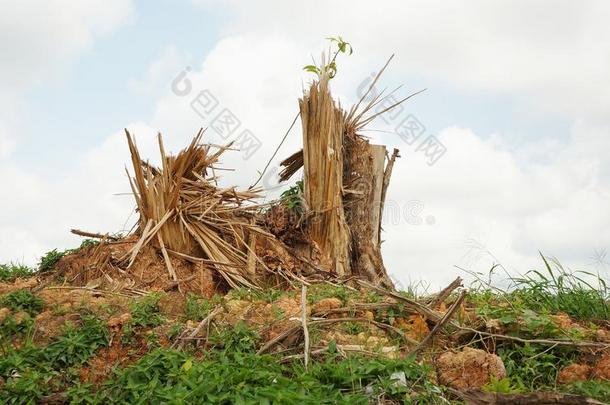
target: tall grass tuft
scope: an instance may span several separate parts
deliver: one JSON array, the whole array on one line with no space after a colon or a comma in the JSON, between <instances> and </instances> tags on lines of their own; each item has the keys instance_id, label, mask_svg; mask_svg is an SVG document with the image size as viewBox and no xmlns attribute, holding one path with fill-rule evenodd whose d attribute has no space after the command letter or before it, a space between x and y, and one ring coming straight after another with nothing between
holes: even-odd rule
<instances>
[{"instance_id":1,"label":"tall grass tuft","mask_svg":"<svg viewBox=\"0 0 610 405\"><path fill-rule=\"evenodd\" d=\"M563 267L556 258L547 258L540 253L545 267L544 271L532 270L519 277L510 278L513 285L513 294L522 300L528 308L537 311L564 312L573 318L581 320L604 319L610 319L610 310L608 306L609 292L607 284L599 275L583 271L572 271Z\"/></svg>"}]
</instances>

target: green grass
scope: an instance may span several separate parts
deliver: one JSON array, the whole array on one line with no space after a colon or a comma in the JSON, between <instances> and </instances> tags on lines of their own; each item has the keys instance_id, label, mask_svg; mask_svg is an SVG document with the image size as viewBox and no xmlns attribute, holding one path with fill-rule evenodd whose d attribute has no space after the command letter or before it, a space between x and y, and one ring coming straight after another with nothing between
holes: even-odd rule
<instances>
[{"instance_id":1,"label":"green grass","mask_svg":"<svg viewBox=\"0 0 610 405\"><path fill-rule=\"evenodd\" d=\"M35 270L27 266L20 264L11 263L9 264L0 264L0 281L4 282L8 282L13 281L18 278L25 278L30 277L35 274Z\"/></svg>"},{"instance_id":2,"label":"green grass","mask_svg":"<svg viewBox=\"0 0 610 405\"><path fill-rule=\"evenodd\" d=\"M6 307L15 312L23 311L26 312L32 316L41 312L44 307L44 302L38 297L28 290L16 290L0 297L0 308Z\"/></svg>"},{"instance_id":3,"label":"green grass","mask_svg":"<svg viewBox=\"0 0 610 405\"><path fill-rule=\"evenodd\" d=\"M188 293L186 298L185 307L185 315L184 313L185 320L200 321L204 319L216 306L222 304L223 298L219 295L215 295L210 299L196 294Z\"/></svg>"},{"instance_id":4,"label":"green grass","mask_svg":"<svg viewBox=\"0 0 610 405\"><path fill-rule=\"evenodd\" d=\"M124 344L128 344L133 343L133 339L137 332L143 329L162 325L168 320L160 313L159 302L161 297L161 293L151 293L134 301L131 305L131 319L123 326L122 330L123 334L121 338Z\"/></svg>"},{"instance_id":5,"label":"green grass","mask_svg":"<svg viewBox=\"0 0 610 405\"><path fill-rule=\"evenodd\" d=\"M411 359L400 360L375 359L356 357L340 358L335 354L328 355L323 361L312 363L309 370L305 370L300 362L281 364L273 355L255 355L256 334L242 326L222 334L225 343L222 347L207 352L205 358L199 359L184 352L165 349L155 350L130 367L120 370L99 389L85 385L77 385L68 392L73 403L103 404L108 403L147 403L168 401L172 403L245 403L361 404L368 404L372 398L386 399L410 403L428 404L443 403L441 399L442 390L428 381L427 375L431 372L428 368L419 365ZM394 372L404 372L408 386L398 385L391 377Z\"/></svg>"},{"instance_id":6,"label":"green grass","mask_svg":"<svg viewBox=\"0 0 610 405\"><path fill-rule=\"evenodd\" d=\"M564 389L565 391L570 393L582 395L596 399L605 403L610 403L610 382L606 381L584 381L571 384Z\"/></svg>"},{"instance_id":7,"label":"green grass","mask_svg":"<svg viewBox=\"0 0 610 405\"><path fill-rule=\"evenodd\" d=\"M319 284L315 284L309 287L307 294L308 303L313 305L323 299L330 298L337 298L341 300L344 305L348 303L350 299L352 299L358 296L359 292L340 285L335 286L330 284L321 283Z\"/></svg>"},{"instance_id":8,"label":"green grass","mask_svg":"<svg viewBox=\"0 0 610 405\"><path fill-rule=\"evenodd\" d=\"M526 344L524 345L508 345L498 349L498 355L502 358L508 375L513 385L521 391L526 392L541 390L557 390L556 381L558 372L564 367L574 362L578 356L578 352L572 348L562 348L558 347L549 349L549 346L542 346Z\"/></svg>"},{"instance_id":9,"label":"green grass","mask_svg":"<svg viewBox=\"0 0 610 405\"><path fill-rule=\"evenodd\" d=\"M373 399L397 401L404 403L433 404L446 403L442 398L443 390L430 382L431 369L410 359L401 360L375 359L355 356L345 359L332 351L322 360L312 362L306 371L301 361L282 363L274 355L257 355L256 350L261 342L257 333L241 322L232 328L216 330L210 337L212 347L196 357L187 352L167 349L153 349L133 365L115 371L107 381L98 386L79 383L76 367L86 362L97 349L108 344L108 332L103 322L92 317L84 317L80 326L69 328L53 343L45 347L26 346L0 359L0 375L7 381L0 389L0 403L38 403L43 397L56 393L63 393L65 401L74 404L139 403L242 403L367 404ZM396 383L392 376L396 372L405 374L406 386Z\"/></svg>"},{"instance_id":10,"label":"green grass","mask_svg":"<svg viewBox=\"0 0 610 405\"><path fill-rule=\"evenodd\" d=\"M12 404L33 403L38 403L44 395L54 392L60 392L77 382L77 377L73 368L86 362L99 348L107 345L109 340L109 333L104 322L90 315L86 315L81 318L80 325L68 325L62 335L46 347L37 347L27 344L21 349L8 351L0 360L0 375L6 383L0 387L0 403Z\"/></svg>"},{"instance_id":11,"label":"green grass","mask_svg":"<svg viewBox=\"0 0 610 405\"><path fill-rule=\"evenodd\" d=\"M526 307L532 310L539 311L545 310L552 313L563 312L578 320L610 319L610 309L608 303L610 292L604 280L596 274L580 271L571 271L565 268L555 259L548 259L541 254L544 265L544 271L532 270L521 277L511 278L514 285L514 295L520 298Z\"/></svg>"},{"instance_id":12,"label":"green grass","mask_svg":"<svg viewBox=\"0 0 610 405\"><path fill-rule=\"evenodd\" d=\"M256 290L245 288L237 288L239 289L234 289L229 292L227 299L233 299L253 301L263 301L267 303L271 303L279 299L283 296L294 296L296 292L292 291L285 291L272 288L268 288L261 290Z\"/></svg>"}]
</instances>

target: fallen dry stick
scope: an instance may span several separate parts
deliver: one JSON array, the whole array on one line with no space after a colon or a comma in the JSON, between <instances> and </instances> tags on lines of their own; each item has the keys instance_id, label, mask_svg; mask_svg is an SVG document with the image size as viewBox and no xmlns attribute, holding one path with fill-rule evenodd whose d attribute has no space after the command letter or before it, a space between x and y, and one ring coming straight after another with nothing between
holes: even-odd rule
<instances>
[{"instance_id":1,"label":"fallen dry stick","mask_svg":"<svg viewBox=\"0 0 610 405\"><path fill-rule=\"evenodd\" d=\"M503 340L508 340L523 343L549 345L566 346L579 347L586 347L603 349L610 348L610 344L606 343L593 342L587 341L565 340L541 339L527 339L511 336L486 332L472 328L460 326L459 329L464 332L468 332L473 334Z\"/></svg>"},{"instance_id":2,"label":"fallen dry stick","mask_svg":"<svg viewBox=\"0 0 610 405\"><path fill-rule=\"evenodd\" d=\"M196 338L196 337L201 331L205 327L210 323L212 319L223 311L223 308L220 306L218 306L212 310L198 325L193 331L186 336L183 334L172 344L172 348L177 345L180 350L183 346L186 340L192 340Z\"/></svg>"},{"instance_id":3,"label":"fallen dry stick","mask_svg":"<svg viewBox=\"0 0 610 405\"><path fill-rule=\"evenodd\" d=\"M453 389L449 389L453 394L459 397L469 405L555 405L559 404L570 405L602 405L603 403L584 396L558 393L552 392L538 392L523 394L506 394L487 392L477 390L469 391L460 391Z\"/></svg>"},{"instance_id":4,"label":"fallen dry stick","mask_svg":"<svg viewBox=\"0 0 610 405\"><path fill-rule=\"evenodd\" d=\"M419 342L405 335L403 331L390 325L365 318L347 317L349 318L323 319L313 320L308 323L309 326L316 325L322 325L345 322L358 322L369 323L385 330L388 330L398 335L406 342L412 345L417 345ZM302 324L288 329L263 345L256 354L262 354L266 352L271 348L288 337L302 330Z\"/></svg>"},{"instance_id":5,"label":"fallen dry stick","mask_svg":"<svg viewBox=\"0 0 610 405\"><path fill-rule=\"evenodd\" d=\"M441 291L430 301L429 305L431 308L435 308L447 299L451 294L454 290L461 286L463 281L461 277L457 277L454 281Z\"/></svg>"},{"instance_id":6,"label":"fallen dry stick","mask_svg":"<svg viewBox=\"0 0 610 405\"><path fill-rule=\"evenodd\" d=\"M76 235L89 238L100 239L107 239L112 241L116 241L120 239L117 237L106 234L104 234L88 232L76 229L71 229L71 233L75 234Z\"/></svg>"},{"instance_id":7,"label":"fallen dry stick","mask_svg":"<svg viewBox=\"0 0 610 405\"><path fill-rule=\"evenodd\" d=\"M309 360L309 350L310 340L309 333L307 325L307 301L306 297L307 291L307 285L303 284L302 286L301 301L301 319L304 337L304 366L307 371Z\"/></svg>"},{"instance_id":8,"label":"fallen dry stick","mask_svg":"<svg viewBox=\"0 0 610 405\"><path fill-rule=\"evenodd\" d=\"M423 349L426 345L434 336L451 318L462 303L466 295L466 291L462 291L461 295L458 298L452 305L446 313L444 317L437 323L431 331L413 350L409 352L409 355L415 355L419 350Z\"/></svg>"},{"instance_id":9,"label":"fallen dry stick","mask_svg":"<svg viewBox=\"0 0 610 405\"><path fill-rule=\"evenodd\" d=\"M403 303L407 309L418 313L426 318L430 321L436 324L443 318L443 314L428 307L418 302L391 291L384 289L362 280L356 281L363 286L379 293L393 298ZM460 326L450 321L448 324L458 328Z\"/></svg>"}]
</instances>

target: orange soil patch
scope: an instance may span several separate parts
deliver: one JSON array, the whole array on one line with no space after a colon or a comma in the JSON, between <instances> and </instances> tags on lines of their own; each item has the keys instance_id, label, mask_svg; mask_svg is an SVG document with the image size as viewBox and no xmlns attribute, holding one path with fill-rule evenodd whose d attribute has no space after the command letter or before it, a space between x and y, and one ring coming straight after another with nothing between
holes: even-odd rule
<instances>
[{"instance_id":1,"label":"orange soil patch","mask_svg":"<svg viewBox=\"0 0 610 405\"><path fill-rule=\"evenodd\" d=\"M126 260L130 250L137 242L136 236L131 236L116 242L109 242L82 249L76 253L64 256L58 263L54 277L63 276L69 285L86 286L107 290L118 291L126 289L133 289L151 291L167 291L178 287L183 292L191 292L210 297L217 292L223 292L226 288L221 281L216 278L212 270L201 263L195 263L182 258L171 256L170 260L177 277L175 282L170 276L163 258L157 250L151 246L146 246L139 253L132 264L128 269Z\"/></svg>"},{"instance_id":2,"label":"orange soil patch","mask_svg":"<svg viewBox=\"0 0 610 405\"><path fill-rule=\"evenodd\" d=\"M469 348L465 348L459 352L446 352L440 355L436 361L437 373L439 380L442 384L447 385L459 390L475 388L480 388L491 381L491 375L500 380L506 376L506 371L502 360L496 355L488 353L482 350Z\"/></svg>"}]
</instances>

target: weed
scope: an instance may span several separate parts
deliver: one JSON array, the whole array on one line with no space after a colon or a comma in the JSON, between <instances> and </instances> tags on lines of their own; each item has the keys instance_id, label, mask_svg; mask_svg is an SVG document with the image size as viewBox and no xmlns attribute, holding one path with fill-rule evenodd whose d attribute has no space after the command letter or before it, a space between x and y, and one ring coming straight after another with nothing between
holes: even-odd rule
<instances>
[{"instance_id":1,"label":"weed","mask_svg":"<svg viewBox=\"0 0 610 405\"><path fill-rule=\"evenodd\" d=\"M81 324L77 326L68 326L58 338L46 347L36 347L27 345L18 350L9 351L6 356L0 358L0 377L4 378L6 382L0 389L0 403L37 403L46 393L58 391L66 384L74 380L75 376L69 368L83 364L98 348L108 345L109 333L104 322L89 315L81 317Z\"/></svg>"},{"instance_id":2,"label":"weed","mask_svg":"<svg viewBox=\"0 0 610 405\"><path fill-rule=\"evenodd\" d=\"M597 275L586 272L573 272L566 269L555 259L548 259L541 254L545 267L545 272L533 270L521 277L511 278L515 288L514 295L519 296L526 306L533 310L546 310L553 313L564 312L576 319L582 320L601 319L610 319L610 310L608 303L610 292L604 280Z\"/></svg>"},{"instance_id":3,"label":"weed","mask_svg":"<svg viewBox=\"0 0 610 405\"><path fill-rule=\"evenodd\" d=\"M521 390L511 382L511 378L507 377L500 379L492 375L489 383L482 387L483 390L489 392L493 392L506 394L517 393L521 392Z\"/></svg>"},{"instance_id":4,"label":"weed","mask_svg":"<svg viewBox=\"0 0 610 405\"><path fill-rule=\"evenodd\" d=\"M181 334L185 327L183 324L177 323L173 323L166 332L165 334L166 338L170 340L174 340L176 338Z\"/></svg>"},{"instance_id":5,"label":"weed","mask_svg":"<svg viewBox=\"0 0 610 405\"><path fill-rule=\"evenodd\" d=\"M0 264L0 281L6 282L13 281L18 278L24 278L31 277L35 272L35 270L29 267L22 264L17 264L11 263L9 264Z\"/></svg>"},{"instance_id":6,"label":"weed","mask_svg":"<svg viewBox=\"0 0 610 405\"><path fill-rule=\"evenodd\" d=\"M516 388L523 391L536 391L545 388L556 389L556 379L558 371L569 364L574 362L578 354L576 350L572 348L561 348L557 347L550 350L546 347L535 345L526 344L522 346L517 345L500 348L497 353L502 359L506 368L507 374L511 379Z\"/></svg>"},{"instance_id":7,"label":"weed","mask_svg":"<svg viewBox=\"0 0 610 405\"><path fill-rule=\"evenodd\" d=\"M328 71L331 79L336 75L337 71L336 58L339 53L347 53L349 50L349 55L351 55L353 51L351 44L339 36L337 37L331 37L327 38L331 44L336 44L337 48L332 59L330 60L329 64L321 68L315 65L307 65L302 69L308 72L314 73L321 77L322 71ZM330 54L330 48L329 51Z\"/></svg>"},{"instance_id":8,"label":"weed","mask_svg":"<svg viewBox=\"0 0 610 405\"><path fill-rule=\"evenodd\" d=\"M284 205L290 210L298 214L303 214L303 202L302 198L303 188L303 181L297 181L295 185L289 188L281 194L280 198L280 202Z\"/></svg>"},{"instance_id":9,"label":"weed","mask_svg":"<svg viewBox=\"0 0 610 405\"><path fill-rule=\"evenodd\" d=\"M151 332L146 335L146 346L149 350L160 347L161 346L160 341L160 335L155 332Z\"/></svg>"},{"instance_id":10,"label":"weed","mask_svg":"<svg viewBox=\"0 0 610 405\"><path fill-rule=\"evenodd\" d=\"M358 322L344 322L341 327L345 333L352 335L357 335L360 333L365 332L369 329L367 327L364 323Z\"/></svg>"},{"instance_id":11,"label":"weed","mask_svg":"<svg viewBox=\"0 0 610 405\"><path fill-rule=\"evenodd\" d=\"M64 256L65 252L60 252L56 250L58 249L53 249L42 256L39 263L38 268L40 272L47 272L52 271L59 260Z\"/></svg>"},{"instance_id":12,"label":"weed","mask_svg":"<svg viewBox=\"0 0 610 405\"><path fill-rule=\"evenodd\" d=\"M131 344L137 331L140 329L148 327L155 327L164 324L167 319L160 313L159 304L161 295L157 293L151 293L133 302L131 306L131 319L123 326L121 340L123 344Z\"/></svg>"},{"instance_id":13,"label":"weed","mask_svg":"<svg viewBox=\"0 0 610 405\"><path fill-rule=\"evenodd\" d=\"M44 307L44 302L38 297L33 294L28 290L16 290L0 297L0 307L6 307L15 312L23 311L33 316L41 312Z\"/></svg>"},{"instance_id":14,"label":"weed","mask_svg":"<svg viewBox=\"0 0 610 405\"><path fill-rule=\"evenodd\" d=\"M493 302L500 305L499 312L506 314L506 308L510 307L514 309L523 308L540 313L554 314L559 313L565 313L576 320L605 320L610 319L610 309L608 303L610 296L610 290L603 279L598 275L586 272L569 270L563 267L557 259L549 259L541 255L545 271L532 270L521 276L508 278L510 285L506 291L491 285L491 277L498 266L494 266L489 273L489 280L485 280L477 273L469 272L476 277L478 286L476 290L471 291L471 300L485 303Z\"/></svg>"},{"instance_id":15,"label":"weed","mask_svg":"<svg viewBox=\"0 0 610 405\"><path fill-rule=\"evenodd\" d=\"M83 249L99 244L99 241L92 239L84 239L79 246L79 247L62 251L58 251L56 248L48 252L43 256L41 258L37 269L41 272L47 272L52 271L57 263L62 257L66 255L75 253Z\"/></svg>"},{"instance_id":16,"label":"weed","mask_svg":"<svg viewBox=\"0 0 610 405\"><path fill-rule=\"evenodd\" d=\"M34 331L34 320L28 313L23 316L18 321L14 315L9 315L0 322L0 353L5 354L10 350L13 350L13 339L20 338L27 343L30 341ZM23 339L24 335L26 339Z\"/></svg>"},{"instance_id":17,"label":"weed","mask_svg":"<svg viewBox=\"0 0 610 405\"><path fill-rule=\"evenodd\" d=\"M216 345L223 348L223 352L228 355L232 355L236 353L251 353L256 351L257 345L260 338L257 332L248 328L244 321L239 321L233 328L221 329L210 336L210 341Z\"/></svg>"},{"instance_id":18,"label":"weed","mask_svg":"<svg viewBox=\"0 0 610 405\"><path fill-rule=\"evenodd\" d=\"M226 357L226 350L212 354L212 358L200 360L182 352L159 348L145 356L132 366L119 371L94 394L89 386L79 385L70 390L68 398L88 398L89 403L143 403L160 402L183 403L292 403L315 404L349 403L368 404L371 397L365 392L370 389L376 398L407 403L440 403L441 390L427 380L430 370L417 364L413 359L401 360L374 359L354 357L344 360L332 355L320 363L313 363L307 372L300 363L282 364L274 356L240 352L238 356ZM407 386L398 385L391 377L396 372L404 372Z\"/></svg>"},{"instance_id":19,"label":"weed","mask_svg":"<svg viewBox=\"0 0 610 405\"><path fill-rule=\"evenodd\" d=\"M285 313L284 310L283 310L274 304L271 308L272 314L274 319L282 319L285 317Z\"/></svg>"},{"instance_id":20,"label":"weed","mask_svg":"<svg viewBox=\"0 0 610 405\"><path fill-rule=\"evenodd\" d=\"M153 327L161 325L165 322L165 318L160 314L159 305L160 295L153 293L145 296L134 302L131 306L131 318L128 324L133 327Z\"/></svg>"},{"instance_id":21,"label":"weed","mask_svg":"<svg viewBox=\"0 0 610 405\"><path fill-rule=\"evenodd\" d=\"M185 316L186 320L199 321L203 320L214 308L222 302L222 297L218 295L215 295L210 299L190 293L186 297L185 312Z\"/></svg>"},{"instance_id":22,"label":"weed","mask_svg":"<svg viewBox=\"0 0 610 405\"><path fill-rule=\"evenodd\" d=\"M78 248L69 250L65 252L72 253L74 253L82 249L89 248L87 247L95 246L99 244L99 240L91 239L84 239Z\"/></svg>"},{"instance_id":23,"label":"weed","mask_svg":"<svg viewBox=\"0 0 610 405\"><path fill-rule=\"evenodd\" d=\"M344 286L338 285L337 286L329 284L313 284L308 290L307 299L310 304L314 304L319 301L323 299L330 298L334 297L340 299L345 306L348 303L350 299L357 297L359 293Z\"/></svg>"},{"instance_id":24,"label":"weed","mask_svg":"<svg viewBox=\"0 0 610 405\"><path fill-rule=\"evenodd\" d=\"M605 403L610 403L610 382L606 381L598 381L590 380L588 381L583 381L574 383L564 388L568 392L575 394L583 395L601 401Z\"/></svg>"}]
</instances>

